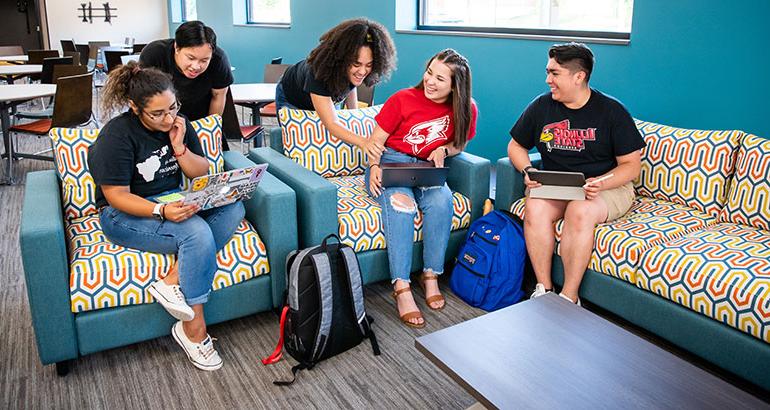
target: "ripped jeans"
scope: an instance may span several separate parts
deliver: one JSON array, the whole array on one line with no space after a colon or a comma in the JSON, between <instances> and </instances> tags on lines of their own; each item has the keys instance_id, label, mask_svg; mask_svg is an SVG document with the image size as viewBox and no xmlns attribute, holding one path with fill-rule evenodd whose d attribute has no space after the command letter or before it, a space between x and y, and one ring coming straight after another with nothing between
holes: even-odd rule
<instances>
[{"instance_id":1,"label":"ripped jeans","mask_svg":"<svg viewBox=\"0 0 770 410\"><path fill-rule=\"evenodd\" d=\"M398 279L410 282L410 275L413 251L414 225L414 218L419 207L423 214L422 234L423 238L423 270L432 272L439 275L443 272L445 255L451 229L453 210L452 194L448 186L444 185L435 187L393 187L383 188L380 196L375 198L382 208L382 222L386 241L391 279L393 283ZM424 161L387 147L381 158L381 163L415 163ZM369 170L367 169L365 176L366 187L369 192ZM410 200L404 201L393 196L400 193Z\"/></svg>"}]
</instances>

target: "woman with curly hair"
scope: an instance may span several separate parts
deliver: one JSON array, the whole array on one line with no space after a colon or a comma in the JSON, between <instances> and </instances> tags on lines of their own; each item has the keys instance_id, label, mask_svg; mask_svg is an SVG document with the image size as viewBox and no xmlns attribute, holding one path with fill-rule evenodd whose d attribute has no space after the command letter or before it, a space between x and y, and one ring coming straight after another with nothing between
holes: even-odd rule
<instances>
[{"instance_id":1,"label":"woman with curly hair","mask_svg":"<svg viewBox=\"0 0 770 410\"><path fill-rule=\"evenodd\" d=\"M388 31L379 23L363 18L345 20L322 35L318 46L312 50L307 58L295 64L286 71L276 89L276 106L317 111L322 122L331 134L350 144L358 146L369 156L378 158L384 148L368 139L347 129L336 116L336 109L344 101L346 107L350 109L357 108L357 96L356 87L362 84L372 86L389 77L396 64L396 50Z\"/></svg>"},{"instance_id":2,"label":"woman with curly hair","mask_svg":"<svg viewBox=\"0 0 770 410\"><path fill-rule=\"evenodd\" d=\"M365 176L369 193L381 206L390 271L399 317L406 326L420 329L426 324L411 294L410 283L414 230L414 217L418 210L423 211L423 271L420 277L420 283L424 290L426 304L432 310L441 310L445 305L445 300L439 291L438 276L442 274L452 221L453 210L452 193L446 184L435 187L381 187L382 170L379 163L432 163L437 167L442 167L447 157L461 154L476 132L477 107L472 98L470 66L466 58L452 49L445 49L432 57L427 64L421 80L416 86L398 91L388 99L375 119L377 125L371 137L376 143L384 144L386 148L379 161L370 161Z\"/></svg>"},{"instance_id":3,"label":"woman with curly hair","mask_svg":"<svg viewBox=\"0 0 770 410\"><path fill-rule=\"evenodd\" d=\"M148 286L148 291L177 321L170 330L175 340L183 348L192 364L203 370L216 370L222 366L222 362L206 329L203 306L208 300L214 275L217 269L216 254L229 240L244 217L245 210L241 202L205 210L194 204L186 205L181 201L165 204L156 203L150 197L179 187L183 174L191 179L208 173L208 164L197 136L190 123L180 112L181 106L169 75L153 68L142 68L135 62L129 62L111 72L103 90L103 104L106 111L127 105L130 109L106 123L88 153L88 166L96 185L96 203L99 210L99 219L105 236L114 244L148 252L177 254L177 261L165 276Z\"/></svg>"}]
</instances>

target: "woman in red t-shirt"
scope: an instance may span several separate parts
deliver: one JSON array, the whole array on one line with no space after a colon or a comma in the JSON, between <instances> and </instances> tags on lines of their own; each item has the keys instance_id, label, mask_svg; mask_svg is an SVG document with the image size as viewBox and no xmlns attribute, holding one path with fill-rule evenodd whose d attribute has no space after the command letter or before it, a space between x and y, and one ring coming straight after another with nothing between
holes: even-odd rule
<instances>
[{"instance_id":1,"label":"woman in red t-shirt","mask_svg":"<svg viewBox=\"0 0 770 410\"><path fill-rule=\"evenodd\" d=\"M421 82L413 88L400 90L388 99L375 119L378 124L371 137L375 142L384 143L386 149L380 158L371 158L366 177L369 192L378 202L382 209L383 226L387 244L390 272L400 318L408 327L421 328L425 326L425 322L411 294L410 279L414 230L414 217L419 207L423 214L423 272L419 280L425 291L427 306L433 310L443 309L445 301L439 290L437 278L443 271L444 259L451 229L453 210L452 194L447 185L432 187L381 187L381 163L412 163L432 161L437 167L443 167L445 158L461 153L470 139L474 137L477 110L471 95L471 71L467 60L453 49L446 49L433 56L428 63Z\"/></svg>"}]
</instances>

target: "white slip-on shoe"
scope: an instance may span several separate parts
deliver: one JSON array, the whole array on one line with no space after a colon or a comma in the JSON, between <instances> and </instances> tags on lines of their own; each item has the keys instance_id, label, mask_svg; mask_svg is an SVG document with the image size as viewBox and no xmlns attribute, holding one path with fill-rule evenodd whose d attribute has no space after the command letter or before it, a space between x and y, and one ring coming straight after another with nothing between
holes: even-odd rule
<instances>
[{"instance_id":1,"label":"white slip-on shoe","mask_svg":"<svg viewBox=\"0 0 770 410\"><path fill-rule=\"evenodd\" d=\"M537 283L534 292L531 294L530 299L533 299L544 295L553 291L549 290L546 290L546 289L542 283Z\"/></svg>"},{"instance_id":2,"label":"white slip-on shoe","mask_svg":"<svg viewBox=\"0 0 770 410\"><path fill-rule=\"evenodd\" d=\"M192 342L186 335L183 328L183 322L179 321L172 326L171 332L174 339L183 349L194 366L202 370L211 371L216 370L221 368L224 363L213 346L213 338L207 334L205 339L199 343Z\"/></svg>"},{"instance_id":3,"label":"white slip-on shoe","mask_svg":"<svg viewBox=\"0 0 770 410\"><path fill-rule=\"evenodd\" d=\"M562 293L559 293L559 296L564 299L570 302L571 303L575 304L578 306L582 306L581 302L578 296L577 301L575 301L570 298Z\"/></svg>"},{"instance_id":4,"label":"white slip-on shoe","mask_svg":"<svg viewBox=\"0 0 770 410\"><path fill-rule=\"evenodd\" d=\"M155 299L159 303L164 307L170 315L179 320L185 321L189 321L193 319L195 315L193 310L186 302L179 285L169 285L159 279L148 287L148 291Z\"/></svg>"}]
</instances>

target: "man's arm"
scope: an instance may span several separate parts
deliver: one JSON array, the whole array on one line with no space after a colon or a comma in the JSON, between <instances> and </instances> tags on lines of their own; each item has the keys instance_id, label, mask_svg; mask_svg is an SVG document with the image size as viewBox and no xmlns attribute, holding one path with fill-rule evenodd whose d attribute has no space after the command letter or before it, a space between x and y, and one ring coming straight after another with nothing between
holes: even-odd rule
<instances>
[{"instance_id":1,"label":"man's arm","mask_svg":"<svg viewBox=\"0 0 770 410\"><path fill-rule=\"evenodd\" d=\"M613 174L613 176L597 184L601 191L619 187L633 180L639 176L641 169L641 151L638 150L628 154L616 157L618 165L613 169L606 173L605 175ZM588 178L585 183L589 184L594 180L604 176L602 175L592 178Z\"/></svg>"},{"instance_id":2,"label":"man's arm","mask_svg":"<svg viewBox=\"0 0 770 410\"><path fill-rule=\"evenodd\" d=\"M522 146L515 140L511 137L507 150L509 159L513 165L519 172L523 171L526 167L532 166L531 162L529 158L528 150Z\"/></svg>"},{"instance_id":3,"label":"man's arm","mask_svg":"<svg viewBox=\"0 0 770 410\"><path fill-rule=\"evenodd\" d=\"M208 113L209 115L216 114L222 115L223 114L226 98L226 94L229 88L229 87L218 89L212 89L212 95L211 99Z\"/></svg>"}]
</instances>

